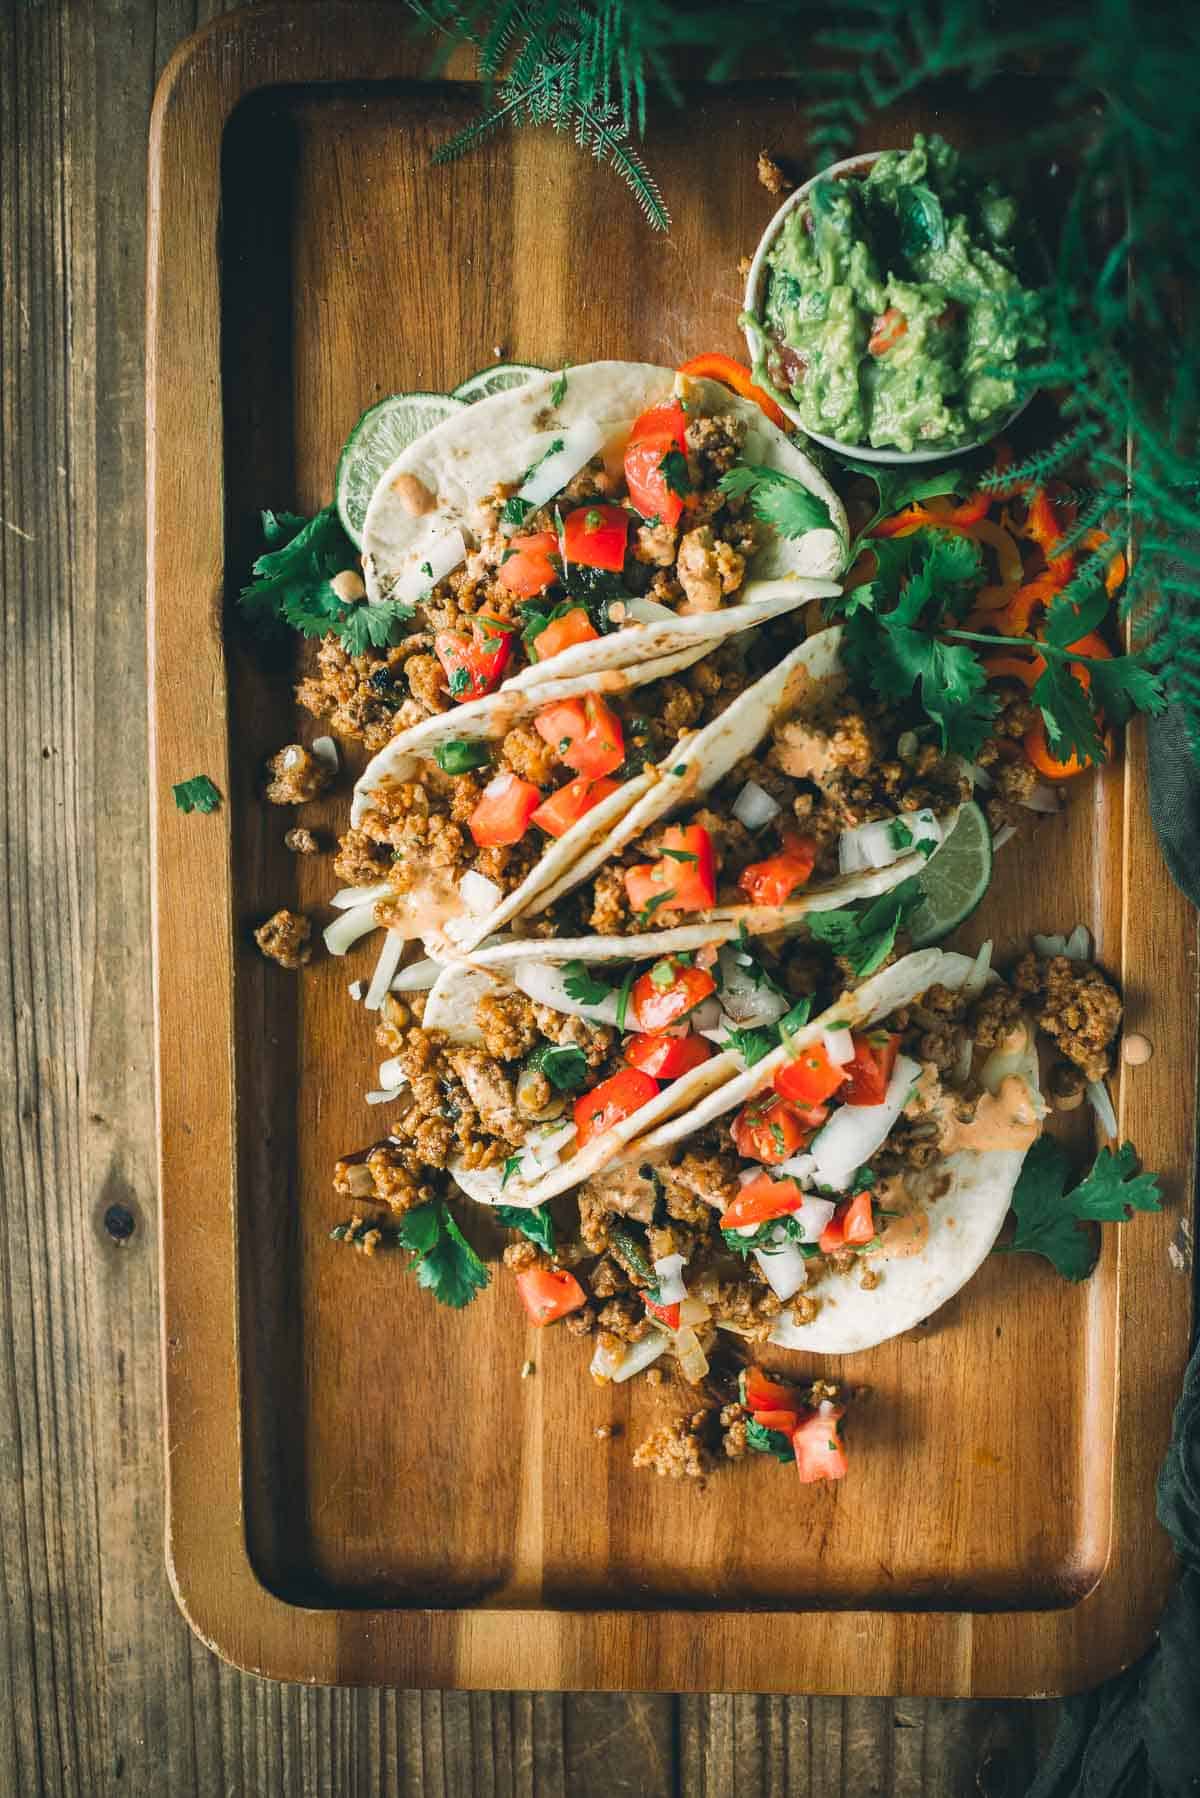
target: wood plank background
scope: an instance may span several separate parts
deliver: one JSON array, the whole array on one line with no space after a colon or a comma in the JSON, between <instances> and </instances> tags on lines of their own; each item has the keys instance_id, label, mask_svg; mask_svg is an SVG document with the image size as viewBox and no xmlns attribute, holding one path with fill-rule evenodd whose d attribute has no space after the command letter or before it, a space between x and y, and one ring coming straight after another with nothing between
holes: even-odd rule
<instances>
[{"instance_id":1,"label":"wood plank background","mask_svg":"<svg viewBox=\"0 0 1200 1798\"><path fill-rule=\"evenodd\" d=\"M154 83L178 41L222 7L193 0L0 0L0 584L6 767L0 791L5 876L0 1018L0 1793L301 1794L677 1794L706 1798L1016 1795L1023 1791L1054 1726L1055 1706L928 1701L311 1691L235 1674L194 1641L174 1605L163 1568L151 1047L144 647L143 298L146 131Z\"/></svg>"}]
</instances>

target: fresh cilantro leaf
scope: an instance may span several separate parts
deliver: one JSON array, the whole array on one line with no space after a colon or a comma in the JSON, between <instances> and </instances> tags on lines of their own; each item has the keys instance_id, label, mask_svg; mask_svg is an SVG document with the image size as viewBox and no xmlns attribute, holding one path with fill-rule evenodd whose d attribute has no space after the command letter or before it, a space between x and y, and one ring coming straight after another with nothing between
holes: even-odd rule
<instances>
[{"instance_id":1,"label":"fresh cilantro leaf","mask_svg":"<svg viewBox=\"0 0 1200 1798\"><path fill-rule=\"evenodd\" d=\"M782 1462L789 1463L794 1460L794 1451L788 1439L782 1432L766 1428L757 1419L751 1418L746 1425L746 1441L749 1448L756 1452L770 1455Z\"/></svg>"},{"instance_id":2,"label":"fresh cilantro leaf","mask_svg":"<svg viewBox=\"0 0 1200 1798\"><path fill-rule=\"evenodd\" d=\"M521 640L532 660L538 660L536 644L538 638L549 624L579 609L579 600L569 597L550 606L527 603L521 607L527 619L521 634Z\"/></svg>"},{"instance_id":3,"label":"fresh cilantro leaf","mask_svg":"<svg viewBox=\"0 0 1200 1798\"><path fill-rule=\"evenodd\" d=\"M634 969L630 967L623 979L617 996L616 1019L616 1027L619 1032L625 1031L628 1004L635 975Z\"/></svg>"},{"instance_id":4,"label":"fresh cilantro leaf","mask_svg":"<svg viewBox=\"0 0 1200 1798\"><path fill-rule=\"evenodd\" d=\"M611 995L612 989L608 984L594 977L583 960L569 960L564 967L564 987L567 995L578 1003L591 1007L597 1007Z\"/></svg>"},{"instance_id":5,"label":"fresh cilantro leaf","mask_svg":"<svg viewBox=\"0 0 1200 1798\"><path fill-rule=\"evenodd\" d=\"M453 1308L462 1308L490 1283L487 1268L463 1235L456 1222L442 1201L439 1236L433 1246L418 1257L414 1264L419 1286L432 1291L439 1302Z\"/></svg>"},{"instance_id":6,"label":"fresh cilantro leaf","mask_svg":"<svg viewBox=\"0 0 1200 1798\"><path fill-rule=\"evenodd\" d=\"M890 822L888 828L889 839L892 847L902 851L911 847L913 843L913 833L902 817L895 817Z\"/></svg>"},{"instance_id":7,"label":"fresh cilantro leaf","mask_svg":"<svg viewBox=\"0 0 1200 1798\"><path fill-rule=\"evenodd\" d=\"M533 1051L526 1064L528 1068L544 1073L551 1086L558 1092L569 1092L582 1086L587 1078L588 1070L587 1058L582 1049L573 1045L545 1044Z\"/></svg>"},{"instance_id":8,"label":"fresh cilantro leaf","mask_svg":"<svg viewBox=\"0 0 1200 1798\"><path fill-rule=\"evenodd\" d=\"M266 628L278 619L307 636L335 635L352 655L362 655L371 647L383 647L395 641L397 627L413 618L413 609L398 602L341 601L331 584L334 575L357 568L358 552L344 532L334 506L328 506L307 521L291 513L262 512L263 536L269 548L252 565L253 580L239 595L239 607L256 628Z\"/></svg>"},{"instance_id":9,"label":"fresh cilantro leaf","mask_svg":"<svg viewBox=\"0 0 1200 1798\"><path fill-rule=\"evenodd\" d=\"M172 792L177 809L185 813L198 812L210 815L219 806L221 798L219 790L208 776L202 774L173 785Z\"/></svg>"},{"instance_id":10,"label":"fresh cilantro leaf","mask_svg":"<svg viewBox=\"0 0 1200 1798\"><path fill-rule=\"evenodd\" d=\"M658 467L670 492L679 497L687 497L693 489L686 459L682 452L677 449L671 449L661 458Z\"/></svg>"},{"instance_id":11,"label":"fresh cilantro leaf","mask_svg":"<svg viewBox=\"0 0 1200 1798\"><path fill-rule=\"evenodd\" d=\"M1067 762L1073 756L1097 762L1105 760L1106 752L1088 694L1067 663L1050 659L1032 689L1031 698L1041 711L1045 727L1047 747L1056 760Z\"/></svg>"},{"instance_id":12,"label":"fresh cilantro leaf","mask_svg":"<svg viewBox=\"0 0 1200 1798\"><path fill-rule=\"evenodd\" d=\"M870 478L876 486L878 497L877 510L860 535L859 543L879 522L924 499L954 494L962 490L963 475L960 468L950 467L934 471L899 468L891 469L883 465L850 463L845 466L853 472Z\"/></svg>"},{"instance_id":13,"label":"fresh cilantro leaf","mask_svg":"<svg viewBox=\"0 0 1200 1798\"><path fill-rule=\"evenodd\" d=\"M804 996L778 1021L778 1036L781 1043L806 1024L810 1018L813 1002L811 996Z\"/></svg>"},{"instance_id":14,"label":"fresh cilantro leaf","mask_svg":"<svg viewBox=\"0 0 1200 1798\"><path fill-rule=\"evenodd\" d=\"M506 1158L503 1165L501 1184L501 1192L505 1188L509 1180L517 1175L520 1169L522 1161L522 1156L518 1154Z\"/></svg>"},{"instance_id":15,"label":"fresh cilantro leaf","mask_svg":"<svg viewBox=\"0 0 1200 1798\"><path fill-rule=\"evenodd\" d=\"M1099 1248L1093 1234L1078 1228L1082 1221L1124 1221L1135 1211L1160 1211L1161 1196L1155 1175L1136 1172L1136 1155L1132 1143L1126 1142L1114 1153L1102 1148L1088 1176L1068 1191L1069 1159L1055 1139L1042 1135L1027 1154L1011 1201L1018 1228L1008 1248L1012 1251L1037 1253L1048 1259L1063 1277L1076 1282L1086 1278L1097 1263Z\"/></svg>"},{"instance_id":16,"label":"fresh cilantro leaf","mask_svg":"<svg viewBox=\"0 0 1200 1798\"><path fill-rule=\"evenodd\" d=\"M1156 715L1166 708L1166 696L1160 679L1147 665L1145 658L1139 655L1127 655L1106 661L1098 659L1090 662L1091 692L1106 717L1116 724L1124 724L1134 710Z\"/></svg>"},{"instance_id":17,"label":"fresh cilantro leaf","mask_svg":"<svg viewBox=\"0 0 1200 1798\"><path fill-rule=\"evenodd\" d=\"M742 1029L731 1029L724 1039L724 1045L740 1055L747 1068L752 1067L778 1045L772 1032L764 1027L751 1027Z\"/></svg>"},{"instance_id":18,"label":"fresh cilantro leaf","mask_svg":"<svg viewBox=\"0 0 1200 1798\"><path fill-rule=\"evenodd\" d=\"M433 1247L437 1240L439 1232L439 1215L442 1202L436 1199L412 1208L404 1213L397 1227L400 1243L417 1255L423 1254Z\"/></svg>"},{"instance_id":19,"label":"fresh cilantro leaf","mask_svg":"<svg viewBox=\"0 0 1200 1798\"><path fill-rule=\"evenodd\" d=\"M500 514L500 523L516 527L521 526L528 515L533 509L532 503L517 496L514 496L505 501Z\"/></svg>"},{"instance_id":20,"label":"fresh cilantro leaf","mask_svg":"<svg viewBox=\"0 0 1200 1798\"><path fill-rule=\"evenodd\" d=\"M919 881L913 876L859 911L850 908L814 913L808 919L810 935L850 962L856 977L865 977L879 968L893 950L898 930L923 897Z\"/></svg>"},{"instance_id":21,"label":"fresh cilantro leaf","mask_svg":"<svg viewBox=\"0 0 1200 1798\"><path fill-rule=\"evenodd\" d=\"M1096 629L1109 612L1112 601L1103 586L1098 581L1089 593L1077 604L1058 599L1047 610L1044 621L1045 639L1056 647L1069 648L1085 635Z\"/></svg>"},{"instance_id":22,"label":"fresh cilantro leaf","mask_svg":"<svg viewBox=\"0 0 1200 1798\"><path fill-rule=\"evenodd\" d=\"M455 698L462 698L470 690L472 683L472 677L470 671L464 667L457 667L450 673L448 685L451 696Z\"/></svg>"},{"instance_id":23,"label":"fresh cilantro leaf","mask_svg":"<svg viewBox=\"0 0 1200 1798\"><path fill-rule=\"evenodd\" d=\"M566 396L568 389L568 376L567 371L570 364L564 364L552 387L550 397L552 406L556 408L561 406Z\"/></svg>"},{"instance_id":24,"label":"fresh cilantro leaf","mask_svg":"<svg viewBox=\"0 0 1200 1798\"><path fill-rule=\"evenodd\" d=\"M683 863L698 863L698 855L693 852L664 847L662 851L663 855L675 861Z\"/></svg>"},{"instance_id":25,"label":"fresh cilantro leaf","mask_svg":"<svg viewBox=\"0 0 1200 1798\"><path fill-rule=\"evenodd\" d=\"M340 620L325 625L325 630L333 630L351 655L364 655L369 647L383 648L399 640L397 627L410 621L414 615L413 608L399 602L381 602L377 604L361 603L350 607Z\"/></svg>"},{"instance_id":26,"label":"fresh cilantro leaf","mask_svg":"<svg viewBox=\"0 0 1200 1798\"><path fill-rule=\"evenodd\" d=\"M837 530L826 501L795 478L768 466L741 464L729 470L720 480L719 489L728 497L747 498L754 516L770 524L785 538L798 538L815 529Z\"/></svg>"},{"instance_id":27,"label":"fresh cilantro leaf","mask_svg":"<svg viewBox=\"0 0 1200 1798\"><path fill-rule=\"evenodd\" d=\"M506 1228L516 1229L548 1253L553 1253L555 1245L555 1233L553 1221L548 1207L544 1205L532 1208L501 1206L495 1207L495 1217Z\"/></svg>"}]
</instances>

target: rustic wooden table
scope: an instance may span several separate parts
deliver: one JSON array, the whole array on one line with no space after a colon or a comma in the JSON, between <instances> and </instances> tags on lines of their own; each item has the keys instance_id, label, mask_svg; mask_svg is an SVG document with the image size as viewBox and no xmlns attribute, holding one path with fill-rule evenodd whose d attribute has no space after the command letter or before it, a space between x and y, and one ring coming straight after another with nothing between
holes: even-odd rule
<instances>
[{"instance_id":1,"label":"rustic wooden table","mask_svg":"<svg viewBox=\"0 0 1200 1798\"><path fill-rule=\"evenodd\" d=\"M231 1671L191 1637L167 1588L162 1543L144 654L143 294L146 135L154 84L177 42L222 7L213 0L0 0L0 589L4 611L6 950L1 958L0 1277L6 1326L0 1364L0 1791L18 1793L413 1793L778 1795L810 1796L1021 1794L1054 1727L1054 1705L789 1698L377 1692L280 1687Z\"/></svg>"}]
</instances>

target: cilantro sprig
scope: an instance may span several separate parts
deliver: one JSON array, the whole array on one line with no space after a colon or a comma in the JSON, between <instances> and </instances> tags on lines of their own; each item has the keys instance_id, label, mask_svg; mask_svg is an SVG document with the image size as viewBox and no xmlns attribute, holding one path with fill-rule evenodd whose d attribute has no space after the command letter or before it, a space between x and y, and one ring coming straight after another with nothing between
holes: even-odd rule
<instances>
[{"instance_id":1,"label":"cilantro sprig","mask_svg":"<svg viewBox=\"0 0 1200 1798\"><path fill-rule=\"evenodd\" d=\"M307 520L296 514L266 510L261 515L266 550L252 564L253 579L240 593L238 603L249 623L258 630L269 629L280 621L310 638L334 634L351 655L362 655L371 647L382 648L396 641L398 627L412 619L414 609L398 602L343 601L330 584L337 574L357 567L358 553L341 526L335 506L330 505Z\"/></svg>"},{"instance_id":2,"label":"cilantro sprig","mask_svg":"<svg viewBox=\"0 0 1200 1798\"><path fill-rule=\"evenodd\" d=\"M720 491L728 497L746 499L754 516L771 525L785 538L798 538L815 529L830 529L840 535L827 503L797 479L771 467L762 465L740 464L727 471L719 482Z\"/></svg>"},{"instance_id":3,"label":"cilantro sprig","mask_svg":"<svg viewBox=\"0 0 1200 1798\"><path fill-rule=\"evenodd\" d=\"M185 813L197 812L210 815L220 804L222 794L208 775L201 774L174 785L172 792L177 809Z\"/></svg>"},{"instance_id":4,"label":"cilantro sprig","mask_svg":"<svg viewBox=\"0 0 1200 1798\"><path fill-rule=\"evenodd\" d=\"M528 1058L526 1065L529 1069L543 1073L554 1090L561 1093L576 1090L585 1083L588 1073L587 1058L582 1049L574 1045L545 1044L534 1050Z\"/></svg>"},{"instance_id":5,"label":"cilantro sprig","mask_svg":"<svg viewBox=\"0 0 1200 1798\"><path fill-rule=\"evenodd\" d=\"M585 962L575 959L567 962L563 969L565 990L568 996L580 1004L590 1007L598 1007L609 997L613 990L610 985L594 976Z\"/></svg>"},{"instance_id":6,"label":"cilantro sprig","mask_svg":"<svg viewBox=\"0 0 1200 1798\"><path fill-rule=\"evenodd\" d=\"M500 1205L495 1207L495 1215L499 1223L505 1227L517 1230L548 1253L552 1254L555 1247L555 1232L553 1220L548 1207L544 1205L530 1208Z\"/></svg>"},{"instance_id":7,"label":"cilantro sprig","mask_svg":"<svg viewBox=\"0 0 1200 1798\"><path fill-rule=\"evenodd\" d=\"M1008 1251L1039 1253L1065 1278L1077 1283L1089 1276L1096 1264L1100 1248L1094 1233L1080 1227L1088 1222L1128 1220L1135 1211L1160 1211L1161 1195L1156 1175L1137 1171L1137 1156L1132 1144L1126 1140L1115 1153L1102 1147L1087 1177L1069 1188L1070 1164L1067 1154L1055 1139L1042 1135L1027 1154L1011 1201L1017 1227Z\"/></svg>"},{"instance_id":8,"label":"cilantro sprig","mask_svg":"<svg viewBox=\"0 0 1200 1798\"><path fill-rule=\"evenodd\" d=\"M788 1438L780 1431L768 1428L752 1417L746 1424L746 1441L748 1448L756 1452L769 1455L784 1463L791 1463L794 1458L794 1451Z\"/></svg>"},{"instance_id":9,"label":"cilantro sprig","mask_svg":"<svg viewBox=\"0 0 1200 1798\"><path fill-rule=\"evenodd\" d=\"M465 1238L444 1200L434 1199L405 1212L396 1228L399 1244L413 1254L408 1269L415 1272L420 1286L431 1291L439 1302L453 1308L462 1308L490 1283L487 1267Z\"/></svg>"},{"instance_id":10,"label":"cilantro sprig","mask_svg":"<svg viewBox=\"0 0 1200 1798\"><path fill-rule=\"evenodd\" d=\"M876 971L893 951L898 932L923 898L917 877L911 877L860 910L849 907L812 914L808 920L810 934L850 962L856 977L864 977Z\"/></svg>"}]
</instances>

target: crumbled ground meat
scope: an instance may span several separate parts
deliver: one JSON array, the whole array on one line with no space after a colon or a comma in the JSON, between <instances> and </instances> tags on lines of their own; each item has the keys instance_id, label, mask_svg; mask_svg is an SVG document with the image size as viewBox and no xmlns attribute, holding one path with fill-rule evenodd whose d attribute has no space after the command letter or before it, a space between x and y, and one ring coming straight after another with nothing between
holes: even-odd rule
<instances>
[{"instance_id":1,"label":"crumbled ground meat","mask_svg":"<svg viewBox=\"0 0 1200 1798\"><path fill-rule=\"evenodd\" d=\"M578 1047L584 1052L590 1070L598 1068L609 1058L619 1035L612 1027L593 1023L581 1017L558 1012L549 1007L534 1003L534 1015L539 1033L549 1041L559 1046Z\"/></svg>"},{"instance_id":2,"label":"crumbled ground meat","mask_svg":"<svg viewBox=\"0 0 1200 1798\"><path fill-rule=\"evenodd\" d=\"M635 533L634 556L638 561L656 567L669 568L674 564L678 546L677 534L674 528L660 522L653 524L641 524Z\"/></svg>"},{"instance_id":3,"label":"crumbled ground meat","mask_svg":"<svg viewBox=\"0 0 1200 1798\"><path fill-rule=\"evenodd\" d=\"M469 1046L447 1048L444 1058L461 1080L486 1130L509 1145L518 1146L525 1140L526 1125L517 1109L513 1083L496 1060L483 1050Z\"/></svg>"},{"instance_id":4,"label":"crumbled ground meat","mask_svg":"<svg viewBox=\"0 0 1200 1798\"><path fill-rule=\"evenodd\" d=\"M589 1282L593 1295L600 1298L609 1298L628 1289L628 1279L620 1265L611 1255L603 1255L592 1271Z\"/></svg>"},{"instance_id":5,"label":"crumbled ground meat","mask_svg":"<svg viewBox=\"0 0 1200 1798\"><path fill-rule=\"evenodd\" d=\"M333 1185L336 1193L357 1200L372 1199L387 1204L394 1213L401 1213L432 1198L435 1188L414 1176L406 1164L406 1157L399 1146L389 1142L377 1145L363 1157L340 1160L335 1164Z\"/></svg>"},{"instance_id":6,"label":"crumbled ground meat","mask_svg":"<svg viewBox=\"0 0 1200 1798\"><path fill-rule=\"evenodd\" d=\"M319 842L311 831L303 827L294 827L286 832L283 839L286 848L295 854L309 855L319 853Z\"/></svg>"},{"instance_id":7,"label":"crumbled ground meat","mask_svg":"<svg viewBox=\"0 0 1200 1798\"><path fill-rule=\"evenodd\" d=\"M275 961L285 969L294 970L308 962L312 957L311 932L311 921L302 914L281 908L253 932L255 941L263 955Z\"/></svg>"},{"instance_id":8,"label":"crumbled ground meat","mask_svg":"<svg viewBox=\"0 0 1200 1798\"><path fill-rule=\"evenodd\" d=\"M596 1307L589 1303L567 1315L563 1326L568 1334L581 1336L593 1333L596 1326Z\"/></svg>"},{"instance_id":9,"label":"crumbled ground meat","mask_svg":"<svg viewBox=\"0 0 1200 1798\"><path fill-rule=\"evenodd\" d=\"M719 1420L722 1430L722 1450L727 1459L741 1459L748 1451L747 1430L750 1414L741 1404L735 1403L724 1406L719 1413Z\"/></svg>"},{"instance_id":10,"label":"crumbled ground meat","mask_svg":"<svg viewBox=\"0 0 1200 1798\"><path fill-rule=\"evenodd\" d=\"M970 1010L968 1024L972 1038L979 1048L989 1050L999 1047L1021 1021L1022 1008L1020 996L1002 981L987 988Z\"/></svg>"},{"instance_id":11,"label":"crumbled ground meat","mask_svg":"<svg viewBox=\"0 0 1200 1798\"><path fill-rule=\"evenodd\" d=\"M596 1254L604 1254L609 1247L608 1222L612 1212L605 1196L591 1192L585 1185L578 1194L581 1240L589 1251Z\"/></svg>"},{"instance_id":12,"label":"crumbled ground meat","mask_svg":"<svg viewBox=\"0 0 1200 1798\"><path fill-rule=\"evenodd\" d=\"M278 751L266 764L271 778L265 790L265 797L271 803L281 805L300 805L315 799L330 785L334 771L332 767L299 744L290 744Z\"/></svg>"},{"instance_id":13,"label":"crumbled ground meat","mask_svg":"<svg viewBox=\"0 0 1200 1798\"><path fill-rule=\"evenodd\" d=\"M710 526L702 525L685 533L680 543L676 566L676 575L687 600L680 610L686 613L708 612L719 609L724 597L737 591L744 579L745 565L744 558L723 541L717 542Z\"/></svg>"},{"instance_id":14,"label":"crumbled ground meat","mask_svg":"<svg viewBox=\"0 0 1200 1798\"><path fill-rule=\"evenodd\" d=\"M1117 1034L1122 1013L1121 997L1095 966L1059 955L1044 960L1031 951L1018 962L1012 978L1017 992L1029 997L1038 1027L1054 1041L1063 1055L1082 1069L1089 1080L1102 1080L1108 1071L1110 1047Z\"/></svg>"},{"instance_id":15,"label":"crumbled ground meat","mask_svg":"<svg viewBox=\"0 0 1200 1798\"><path fill-rule=\"evenodd\" d=\"M750 1340L765 1341L783 1308L780 1300L768 1286L752 1278L742 1280L714 1281L703 1279L697 1283L697 1293L711 1305L715 1319L735 1325Z\"/></svg>"},{"instance_id":16,"label":"crumbled ground meat","mask_svg":"<svg viewBox=\"0 0 1200 1798\"><path fill-rule=\"evenodd\" d=\"M662 1226L652 1225L647 1232L650 1260L657 1261L674 1254L681 1254L685 1260L690 1259L696 1240L696 1233L675 1221Z\"/></svg>"},{"instance_id":17,"label":"crumbled ground meat","mask_svg":"<svg viewBox=\"0 0 1200 1798\"><path fill-rule=\"evenodd\" d=\"M707 415L701 414L690 418L684 435L690 464L699 479L696 485L715 488L721 477L734 466L745 439L746 423L741 416L733 414Z\"/></svg>"},{"instance_id":18,"label":"crumbled ground meat","mask_svg":"<svg viewBox=\"0 0 1200 1798\"><path fill-rule=\"evenodd\" d=\"M343 883L353 886L373 885L387 877L391 869L391 852L386 845L375 841L359 829L352 827L340 839L338 852L334 860L334 873Z\"/></svg>"},{"instance_id":19,"label":"crumbled ground meat","mask_svg":"<svg viewBox=\"0 0 1200 1798\"><path fill-rule=\"evenodd\" d=\"M713 1468L712 1454L705 1437L711 1433L711 1412L701 1410L691 1415L678 1416L659 1426L633 1452L633 1465L640 1469L649 1469L664 1477L702 1479Z\"/></svg>"},{"instance_id":20,"label":"crumbled ground meat","mask_svg":"<svg viewBox=\"0 0 1200 1798\"><path fill-rule=\"evenodd\" d=\"M521 778L543 787L551 784L559 764L554 746L546 742L531 725L519 725L508 731L503 740L502 749L502 762Z\"/></svg>"},{"instance_id":21,"label":"crumbled ground meat","mask_svg":"<svg viewBox=\"0 0 1200 1798\"><path fill-rule=\"evenodd\" d=\"M476 1023L484 1038L484 1044L489 1054L501 1060L516 1060L530 1052L537 1042L539 1034L532 1001L517 990L485 994L478 1002L475 1015Z\"/></svg>"},{"instance_id":22,"label":"crumbled ground meat","mask_svg":"<svg viewBox=\"0 0 1200 1798\"><path fill-rule=\"evenodd\" d=\"M502 1257L504 1265L515 1273L520 1273L537 1267L550 1266L550 1259L535 1244L527 1239L522 1239L509 1243L504 1249Z\"/></svg>"},{"instance_id":23,"label":"crumbled ground meat","mask_svg":"<svg viewBox=\"0 0 1200 1798\"><path fill-rule=\"evenodd\" d=\"M1039 777L1032 765L1022 758L1015 760L1000 760L994 763L991 770L993 790L987 794L985 809L992 831L997 832L1007 825L1017 825L1030 815L1023 803L1031 794Z\"/></svg>"},{"instance_id":24,"label":"crumbled ground meat","mask_svg":"<svg viewBox=\"0 0 1200 1798\"><path fill-rule=\"evenodd\" d=\"M788 178L776 160L765 148L758 152L757 163L757 177L760 184L772 195L781 195L792 190L795 183Z\"/></svg>"},{"instance_id":25,"label":"crumbled ground meat","mask_svg":"<svg viewBox=\"0 0 1200 1798\"><path fill-rule=\"evenodd\" d=\"M725 1211L738 1191L738 1160L731 1152L688 1150L676 1166L665 1166L659 1169L668 1216L686 1224L696 1224L706 1229L711 1223L713 1211Z\"/></svg>"},{"instance_id":26,"label":"crumbled ground meat","mask_svg":"<svg viewBox=\"0 0 1200 1798\"><path fill-rule=\"evenodd\" d=\"M360 656L351 656L335 636L324 637L317 652L315 672L297 685L296 696L300 704L316 716L329 718L335 732L362 742L372 754L383 747L398 730L418 721L430 710L444 710L444 700L429 708L409 696L411 690L405 678L406 663L421 653L432 649L432 635L416 632L399 645L383 650L371 650Z\"/></svg>"},{"instance_id":27,"label":"crumbled ground meat","mask_svg":"<svg viewBox=\"0 0 1200 1798\"><path fill-rule=\"evenodd\" d=\"M601 1339L605 1347L615 1351L621 1344L639 1341L647 1335L651 1327L644 1305L636 1295L617 1294L608 1300L598 1313L598 1323L602 1334Z\"/></svg>"}]
</instances>

